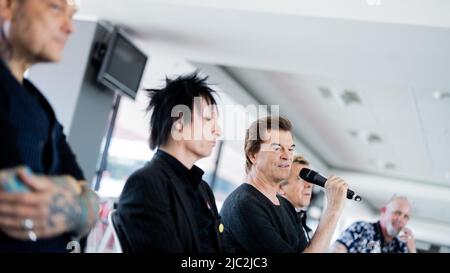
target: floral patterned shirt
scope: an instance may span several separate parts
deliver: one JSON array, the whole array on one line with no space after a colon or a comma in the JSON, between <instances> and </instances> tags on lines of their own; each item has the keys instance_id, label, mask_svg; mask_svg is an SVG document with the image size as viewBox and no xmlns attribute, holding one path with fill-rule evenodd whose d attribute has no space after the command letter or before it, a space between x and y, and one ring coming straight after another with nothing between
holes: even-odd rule
<instances>
[{"instance_id":1,"label":"floral patterned shirt","mask_svg":"<svg viewBox=\"0 0 450 273\"><path fill-rule=\"evenodd\" d=\"M407 244L395 237L391 242L385 242L381 230L380 222L371 223L367 222L359 221L354 223L341 234L337 241L346 247L349 253L408 253Z\"/></svg>"}]
</instances>

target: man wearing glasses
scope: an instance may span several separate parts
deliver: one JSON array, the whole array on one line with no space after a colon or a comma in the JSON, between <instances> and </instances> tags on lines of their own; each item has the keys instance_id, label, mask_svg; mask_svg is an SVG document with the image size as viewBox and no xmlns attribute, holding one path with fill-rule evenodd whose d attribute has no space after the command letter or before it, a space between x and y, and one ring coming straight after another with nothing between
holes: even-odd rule
<instances>
[{"instance_id":1,"label":"man wearing glasses","mask_svg":"<svg viewBox=\"0 0 450 273\"><path fill-rule=\"evenodd\" d=\"M348 186L341 178L333 176L329 178L326 184L327 208L324 212L317 229L309 245L303 231L298 228L295 211L289 208L289 201L277 194L279 190L279 184L288 178L291 170L295 145L293 141L290 121L281 117L268 117L257 120L247 130L245 139L246 171L247 177L246 181L227 197L222 207L221 214L225 229L224 234L224 248L225 252L248 253L288 253L311 252L323 252L327 250L338 220L343 210Z\"/></svg>"}]
</instances>

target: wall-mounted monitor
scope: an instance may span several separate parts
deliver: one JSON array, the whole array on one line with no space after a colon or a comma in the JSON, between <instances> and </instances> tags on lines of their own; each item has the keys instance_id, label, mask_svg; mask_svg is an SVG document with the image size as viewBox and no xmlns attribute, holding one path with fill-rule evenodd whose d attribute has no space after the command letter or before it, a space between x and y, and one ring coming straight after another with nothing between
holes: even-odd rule
<instances>
[{"instance_id":1,"label":"wall-mounted monitor","mask_svg":"<svg viewBox=\"0 0 450 273\"><path fill-rule=\"evenodd\" d=\"M134 99L140 86L141 79L145 69L148 57L138 48L131 41L121 30L115 29L111 34L106 50L104 58L101 65L97 80L104 85L113 90L121 92L129 96Z\"/></svg>"}]
</instances>

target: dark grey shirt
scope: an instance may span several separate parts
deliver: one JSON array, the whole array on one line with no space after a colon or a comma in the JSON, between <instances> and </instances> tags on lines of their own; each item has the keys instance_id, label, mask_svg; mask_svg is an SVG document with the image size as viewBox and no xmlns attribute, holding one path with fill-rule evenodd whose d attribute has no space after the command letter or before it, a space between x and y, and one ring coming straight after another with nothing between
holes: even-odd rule
<instances>
[{"instance_id":1,"label":"dark grey shirt","mask_svg":"<svg viewBox=\"0 0 450 273\"><path fill-rule=\"evenodd\" d=\"M247 253L295 253L302 252L307 245L307 240L303 231L299 226L299 222L294 210L289 209L290 203L282 197L278 197L280 204L279 206L275 205L266 197L251 185L245 183L240 186L228 196L223 205L221 212L222 220L225 227L224 238L224 249L226 252Z\"/></svg>"}]
</instances>

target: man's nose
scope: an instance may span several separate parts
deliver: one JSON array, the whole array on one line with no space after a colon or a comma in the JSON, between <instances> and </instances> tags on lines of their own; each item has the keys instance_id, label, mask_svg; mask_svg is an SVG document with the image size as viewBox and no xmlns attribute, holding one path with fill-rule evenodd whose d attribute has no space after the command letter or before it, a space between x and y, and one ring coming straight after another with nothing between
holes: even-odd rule
<instances>
[{"instance_id":1,"label":"man's nose","mask_svg":"<svg viewBox=\"0 0 450 273\"><path fill-rule=\"evenodd\" d=\"M403 227L404 226L407 224L408 220L406 216L402 216L401 218L400 216L400 221Z\"/></svg>"},{"instance_id":2,"label":"man's nose","mask_svg":"<svg viewBox=\"0 0 450 273\"><path fill-rule=\"evenodd\" d=\"M66 15L64 21L63 26L63 30L66 34L70 35L71 34L75 31L75 28L72 16Z\"/></svg>"},{"instance_id":3,"label":"man's nose","mask_svg":"<svg viewBox=\"0 0 450 273\"><path fill-rule=\"evenodd\" d=\"M222 136L222 132L220 124L217 122L216 121L214 128L214 134L218 137Z\"/></svg>"},{"instance_id":4,"label":"man's nose","mask_svg":"<svg viewBox=\"0 0 450 273\"><path fill-rule=\"evenodd\" d=\"M281 158L287 160L289 160L291 157L291 153L288 149L282 148L281 151Z\"/></svg>"}]
</instances>

